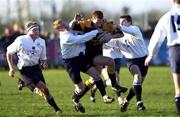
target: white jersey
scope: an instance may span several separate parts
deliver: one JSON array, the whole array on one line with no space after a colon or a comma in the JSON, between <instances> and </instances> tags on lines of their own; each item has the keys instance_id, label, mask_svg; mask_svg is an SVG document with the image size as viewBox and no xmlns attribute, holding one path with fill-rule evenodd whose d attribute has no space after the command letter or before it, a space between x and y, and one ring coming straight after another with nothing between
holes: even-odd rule
<instances>
[{"instance_id":1,"label":"white jersey","mask_svg":"<svg viewBox=\"0 0 180 117\"><path fill-rule=\"evenodd\" d=\"M113 59L120 58L124 57L123 56L119 48L120 47L108 47L106 44L105 47L103 49L103 56L105 56L109 57ZM110 44L113 45L117 46L116 43L117 45L117 41L112 39L112 41L108 43L112 43Z\"/></svg>"},{"instance_id":2,"label":"white jersey","mask_svg":"<svg viewBox=\"0 0 180 117\"><path fill-rule=\"evenodd\" d=\"M13 55L11 54L17 53L18 58L18 62L17 67L20 69L22 69L22 67L29 66L33 66L39 64L39 60L45 60L47 59L46 54L46 49L45 40L44 40L40 38L41 37L37 38L34 42L31 37L27 35L21 35L23 36L19 36L12 44L7 47L7 53Z\"/></svg>"},{"instance_id":3,"label":"white jersey","mask_svg":"<svg viewBox=\"0 0 180 117\"><path fill-rule=\"evenodd\" d=\"M67 59L72 58L78 56L80 52L86 53L85 52L85 42L89 41L91 39L96 36L96 35L98 32L98 30L93 30L93 31L86 33L82 35L77 35L69 31L60 32L60 41L61 49L62 57L63 59Z\"/></svg>"},{"instance_id":4,"label":"white jersey","mask_svg":"<svg viewBox=\"0 0 180 117\"><path fill-rule=\"evenodd\" d=\"M180 44L180 22L179 24L180 18L180 5L176 4L175 4L171 10L164 15L163 16L159 21L150 40L149 47L148 46L149 54L153 56L155 54L156 54L159 49L161 45L167 36L167 44L168 46L172 46L178 44Z\"/></svg>"},{"instance_id":5,"label":"white jersey","mask_svg":"<svg viewBox=\"0 0 180 117\"><path fill-rule=\"evenodd\" d=\"M143 57L147 55L147 48L144 41L142 34L140 30L137 26L132 26L132 25L130 26L121 26L121 30L123 31L124 35L122 38L116 39L115 40L117 40L117 44L115 45L110 45L111 41L115 41L114 40L114 39L107 43L110 46L119 47L122 53L125 57L126 58L131 59Z\"/></svg>"}]
</instances>

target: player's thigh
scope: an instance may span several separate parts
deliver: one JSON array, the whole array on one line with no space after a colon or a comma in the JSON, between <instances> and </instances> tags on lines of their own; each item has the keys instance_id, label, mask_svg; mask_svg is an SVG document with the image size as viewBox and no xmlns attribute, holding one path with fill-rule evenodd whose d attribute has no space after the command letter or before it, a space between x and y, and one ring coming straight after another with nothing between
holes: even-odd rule
<instances>
[{"instance_id":1,"label":"player's thigh","mask_svg":"<svg viewBox=\"0 0 180 117\"><path fill-rule=\"evenodd\" d=\"M109 57L106 57L101 55L97 55L94 59L93 61L94 65L95 65L99 66L97 65L101 66L105 66L106 65L111 66L115 64L113 59Z\"/></svg>"},{"instance_id":2,"label":"player's thigh","mask_svg":"<svg viewBox=\"0 0 180 117\"><path fill-rule=\"evenodd\" d=\"M136 74L141 75L141 73L140 69L138 65L133 64L133 66L132 64L129 68L130 73L134 76Z\"/></svg>"},{"instance_id":3,"label":"player's thigh","mask_svg":"<svg viewBox=\"0 0 180 117\"><path fill-rule=\"evenodd\" d=\"M87 74L93 78L93 80L99 80L100 76L100 71L99 73L95 67L92 67L88 69Z\"/></svg>"}]
</instances>

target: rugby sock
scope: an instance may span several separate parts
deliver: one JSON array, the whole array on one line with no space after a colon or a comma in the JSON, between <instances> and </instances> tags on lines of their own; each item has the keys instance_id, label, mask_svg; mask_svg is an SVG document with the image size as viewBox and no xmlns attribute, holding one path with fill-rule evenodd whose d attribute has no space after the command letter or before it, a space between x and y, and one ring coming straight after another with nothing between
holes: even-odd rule
<instances>
[{"instance_id":1,"label":"rugby sock","mask_svg":"<svg viewBox=\"0 0 180 117\"><path fill-rule=\"evenodd\" d=\"M116 79L115 73L113 74L109 74L108 72L109 78L110 78L112 87L113 87L117 84Z\"/></svg>"},{"instance_id":2,"label":"rugby sock","mask_svg":"<svg viewBox=\"0 0 180 117\"><path fill-rule=\"evenodd\" d=\"M110 66L109 66L107 70L109 78L110 78L112 87L113 87L117 84L116 79L115 71L114 67Z\"/></svg>"},{"instance_id":3,"label":"rugby sock","mask_svg":"<svg viewBox=\"0 0 180 117\"><path fill-rule=\"evenodd\" d=\"M79 95L74 91L72 98L77 104L79 101Z\"/></svg>"},{"instance_id":4,"label":"rugby sock","mask_svg":"<svg viewBox=\"0 0 180 117\"><path fill-rule=\"evenodd\" d=\"M180 115L180 97L175 97L176 110L177 114Z\"/></svg>"},{"instance_id":5,"label":"rugby sock","mask_svg":"<svg viewBox=\"0 0 180 117\"><path fill-rule=\"evenodd\" d=\"M73 98L75 102L78 102L90 89L90 88L94 86L95 85L88 80L86 80L84 84L85 84L85 88L83 92L80 94L79 94L75 92L74 93L72 98Z\"/></svg>"},{"instance_id":6,"label":"rugby sock","mask_svg":"<svg viewBox=\"0 0 180 117\"><path fill-rule=\"evenodd\" d=\"M133 86L129 91L129 93L127 97L126 98L127 101L129 102L134 96L135 94Z\"/></svg>"},{"instance_id":7,"label":"rugby sock","mask_svg":"<svg viewBox=\"0 0 180 117\"><path fill-rule=\"evenodd\" d=\"M53 107L55 111L59 111L60 110L53 98L52 96L47 102Z\"/></svg>"},{"instance_id":8,"label":"rugby sock","mask_svg":"<svg viewBox=\"0 0 180 117\"><path fill-rule=\"evenodd\" d=\"M142 88L142 86L140 85L134 85L133 88L134 86L134 90L136 97L137 102L140 101L141 101Z\"/></svg>"},{"instance_id":9,"label":"rugby sock","mask_svg":"<svg viewBox=\"0 0 180 117\"><path fill-rule=\"evenodd\" d=\"M79 101L90 89L90 87L86 86L85 87L85 88L83 92L79 95L78 94L77 98Z\"/></svg>"},{"instance_id":10,"label":"rugby sock","mask_svg":"<svg viewBox=\"0 0 180 117\"><path fill-rule=\"evenodd\" d=\"M116 93L117 97L121 96L120 92L115 91L117 92Z\"/></svg>"},{"instance_id":11,"label":"rugby sock","mask_svg":"<svg viewBox=\"0 0 180 117\"><path fill-rule=\"evenodd\" d=\"M98 79L100 80L95 81L95 83L100 92L102 96L105 96L106 94L105 88L103 83L102 79Z\"/></svg>"}]
</instances>

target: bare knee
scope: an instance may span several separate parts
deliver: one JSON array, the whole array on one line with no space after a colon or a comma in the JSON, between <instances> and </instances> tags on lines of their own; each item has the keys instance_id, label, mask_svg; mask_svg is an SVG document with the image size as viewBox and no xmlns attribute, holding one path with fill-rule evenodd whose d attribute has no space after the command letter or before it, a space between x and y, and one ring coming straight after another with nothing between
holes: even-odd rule
<instances>
[{"instance_id":1,"label":"bare knee","mask_svg":"<svg viewBox=\"0 0 180 117\"><path fill-rule=\"evenodd\" d=\"M142 85L142 83L143 79L142 79L141 75L137 74L134 75L133 85Z\"/></svg>"}]
</instances>

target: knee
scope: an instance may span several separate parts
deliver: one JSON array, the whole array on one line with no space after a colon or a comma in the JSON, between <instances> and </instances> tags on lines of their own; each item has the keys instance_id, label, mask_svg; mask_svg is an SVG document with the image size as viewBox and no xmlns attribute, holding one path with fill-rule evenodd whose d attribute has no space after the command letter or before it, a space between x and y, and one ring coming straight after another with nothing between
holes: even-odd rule
<instances>
[{"instance_id":1,"label":"knee","mask_svg":"<svg viewBox=\"0 0 180 117\"><path fill-rule=\"evenodd\" d=\"M143 81L142 77L141 77L138 75L134 75L133 85L142 85L142 81Z\"/></svg>"}]
</instances>

